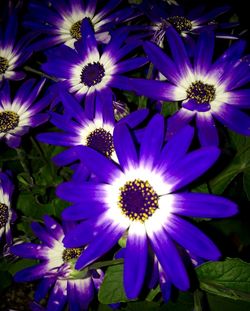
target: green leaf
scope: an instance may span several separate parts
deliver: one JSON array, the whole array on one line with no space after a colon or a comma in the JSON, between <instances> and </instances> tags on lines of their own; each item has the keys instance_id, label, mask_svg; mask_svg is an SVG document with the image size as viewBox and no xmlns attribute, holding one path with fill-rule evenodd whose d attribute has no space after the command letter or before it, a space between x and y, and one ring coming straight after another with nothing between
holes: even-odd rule
<instances>
[{"instance_id":1,"label":"green leaf","mask_svg":"<svg viewBox=\"0 0 250 311\"><path fill-rule=\"evenodd\" d=\"M236 151L236 153L234 157L227 167L219 174L209 182L209 184L214 194L221 194L233 180L238 174L243 173L250 170L250 138L237 134L233 132L230 132L230 135L233 146Z\"/></svg>"},{"instance_id":2,"label":"green leaf","mask_svg":"<svg viewBox=\"0 0 250 311\"><path fill-rule=\"evenodd\" d=\"M121 310L132 311L136 311L140 310L147 311L158 311L163 310L160 308L160 304L157 302L149 302L139 301L137 302L132 302L128 303L126 308ZM167 311L167 309L165 310Z\"/></svg>"},{"instance_id":3,"label":"green leaf","mask_svg":"<svg viewBox=\"0 0 250 311\"><path fill-rule=\"evenodd\" d=\"M11 264L10 265L8 269L8 272L12 274L13 275L17 272L21 270L32 266L36 264L37 262L36 260L26 259L22 259L20 260L19 260Z\"/></svg>"},{"instance_id":4,"label":"green leaf","mask_svg":"<svg viewBox=\"0 0 250 311\"><path fill-rule=\"evenodd\" d=\"M17 209L21 210L23 214L30 218L37 219L41 219L45 214L59 217L62 211L68 204L58 198L56 198L52 199L50 203L46 204L43 204L39 202L38 197L29 192L23 192L18 196L17 203Z\"/></svg>"},{"instance_id":5,"label":"green leaf","mask_svg":"<svg viewBox=\"0 0 250 311\"><path fill-rule=\"evenodd\" d=\"M124 291L123 284L123 265L119 264L120 265L111 266L107 269L103 282L98 293L98 298L101 303L105 304L109 304L121 302L125 302L129 301L126 296Z\"/></svg>"},{"instance_id":6,"label":"green leaf","mask_svg":"<svg viewBox=\"0 0 250 311\"><path fill-rule=\"evenodd\" d=\"M233 259L229 258L224 261L220 262L208 262L196 268L196 270L200 283L200 288L205 291L210 293L229 298L236 300L241 300L250 301L250 264L243 261L239 259Z\"/></svg>"},{"instance_id":7,"label":"green leaf","mask_svg":"<svg viewBox=\"0 0 250 311\"><path fill-rule=\"evenodd\" d=\"M223 310L228 311L239 311L250 310L250 303L245 301L236 301L228 298L217 296L218 295L207 294L207 299L209 307L209 310L214 311L221 311L223 305Z\"/></svg>"},{"instance_id":8,"label":"green leaf","mask_svg":"<svg viewBox=\"0 0 250 311\"><path fill-rule=\"evenodd\" d=\"M12 281L12 277L10 273L6 271L0 271L0 293L4 290L11 285Z\"/></svg>"},{"instance_id":9,"label":"green leaf","mask_svg":"<svg viewBox=\"0 0 250 311\"><path fill-rule=\"evenodd\" d=\"M161 112L164 117L168 117L172 115L179 110L178 103L176 102L164 102L163 101L162 106Z\"/></svg>"},{"instance_id":10,"label":"green leaf","mask_svg":"<svg viewBox=\"0 0 250 311\"><path fill-rule=\"evenodd\" d=\"M246 169L243 175L243 184L244 190L247 196L248 200L250 200L250 169Z\"/></svg>"}]
</instances>

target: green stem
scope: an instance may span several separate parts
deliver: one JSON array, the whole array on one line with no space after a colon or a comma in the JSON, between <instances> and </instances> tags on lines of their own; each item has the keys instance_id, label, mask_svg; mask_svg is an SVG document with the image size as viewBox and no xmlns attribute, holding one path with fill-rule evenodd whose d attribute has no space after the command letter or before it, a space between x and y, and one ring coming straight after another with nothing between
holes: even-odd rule
<instances>
[{"instance_id":1,"label":"green stem","mask_svg":"<svg viewBox=\"0 0 250 311\"><path fill-rule=\"evenodd\" d=\"M32 143L32 144L36 150L37 152L43 160L45 164L46 163L48 162L48 160L45 156L43 151L39 143L31 136L30 139Z\"/></svg>"},{"instance_id":2,"label":"green stem","mask_svg":"<svg viewBox=\"0 0 250 311\"><path fill-rule=\"evenodd\" d=\"M30 186L33 187L34 185L33 179L31 175L30 171L28 167L26 159L26 155L24 151L21 149L17 148L16 151L18 156L18 160L19 160L24 171L27 175L29 179L29 181L28 181Z\"/></svg>"},{"instance_id":3,"label":"green stem","mask_svg":"<svg viewBox=\"0 0 250 311\"><path fill-rule=\"evenodd\" d=\"M38 70L32 68L28 66L25 66L24 69L26 71L34 73L42 77L47 78L53 81L58 82L58 79L52 76L45 74L45 73Z\"/></svg>"},{"instance_id":4,"label":"green stem","mask_svg":"<svg viewBox=\"0 0 250 311\"><path fill-rule=\"evenodd\" d=\"M118 259L116 260L112 260L100 262L97 262L93 264L88 267L90 269L97 269L108 266L112 266L121 264L125 261L122 259Z\"/></svg>"},{"instance_id":5,"label":"green stem","mask_svg":"<svg viewBox=\"0 0 250 311\"><path fill-rule=\"evenodd\" d=\"M201 311L203 310L202 303L203 295L202 290L201 292L198 288L196 291L195 289L194 296L194 311Z\"/></svg>"}]
</instances>

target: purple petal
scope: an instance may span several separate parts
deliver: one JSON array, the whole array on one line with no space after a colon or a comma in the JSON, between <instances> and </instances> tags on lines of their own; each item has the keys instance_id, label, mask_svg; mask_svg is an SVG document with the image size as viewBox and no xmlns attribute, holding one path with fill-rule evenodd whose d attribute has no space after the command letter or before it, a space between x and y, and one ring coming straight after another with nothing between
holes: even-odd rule
<instances>
[{"instance_id":1,"label":"purple petal","mask_svg":"<svg viewBox=\"0 0 250 311\"><path fill-rule=\"evenodd\" d=\"M83 146L82 148L81 157L84 162L90 171L96 175L99 179L100 181L107 182L107 183L113 179L115 175L119 175L120 171L118 167L112 160L110 160L98 152L88 147Z\"/></svg>"},{"instance_id":2,"label":"purple petal","mask_svg":"<svg viewBox=\"0 0 250 311\"><path fill-rule=\"evenodd\" d=\"M164 119L162 115L156 114L151 120L147 126L144 131L144 134L141 142L140 153L140 161L144 163L151 163L153 168L154 165L158 160L163 143L164 137L165 137L164 126Z\"/></svg>"},{"instance_id":3,"label":"purple petal","mask_svg":"<svg viewBox=\"0 0 250 311\"><path fill-rule=\"evenodd\" d=\"M129 129L126 125L127 124L119 124L115 127L113 136L114 144L117 156L119 160L120 165L124 168L128 168L131 164L137 164L138 162L138 157L136 148L134 142L133 143L133 138Z\"/></svg>"},{"instance_id":4,"label":"purple petal","mask_svg":"<svg viewBox=\"0 0 250 311\"><path fill-rule=\"evenodd\" d=\"M185 216L195 217L210 218L214 218L229 217L237 213L237 205L231 201L225 198L209 194L191 193L185 193L181 194L176 194L170 195L173 202L174 209L174 213L179 214Z\"/></svg>"},{"instance_id":5,"label":"purple petal","mask_svg":"<svg viewBox=\"0 0 250 311\"><path fill-rule=\"evenodd\" d=\"M190 126L186 126L182 128L172 137L169 140L162 150L159 156L157 165L161 168L161 165L171 165L175 162L182 158L187 152L191 144L193 137L194 133L194 129ZM167 158L167 163L166 161Z\"/></svg>"},{"instance_id":6,"label":"purple petal","mask_svg":"<svg viewBox=\"0 0 250 311\"><path fill-rule=\"evenodd\" d=\"M144 45L144 49L150 60L158 70L159 71L169 80L173 83L177 85L179 84L181 78L178 72L178 70L176 70L176 66L172 60L164 53L162 49L153 43L151 42L145 42Z\"/></svg>"},{"instance_id":7,"label":"purple petal","mask_svg":"<svg viewBox=\"0 0 250 311\"><path fill-rule=\"evenodd\" d=\"M65 219L71 221L80 220L99 216L101 213L105 211L105 208L102 202L93 202L89 197L89 201L88 201L78 204L73 205L63 210L62 215L63 219Z\"/></svg>"},{"instance_id":8,"label":"purple petal","mask_svg":"<svg viewBox=\"0 0 250 311\"><path fill-rule=\"evenodd\" d=\"M124 262L124 286L126 294L129 299L133 299L138 296L142 287L146 270L147 258L147 239L145 229L143 224L137 224L135 223L130 226L128 233L128 237L126 245L125 255Z\"/></svg>"},{"instance_id":9,"label":"purple petal","mask_svg":"<svg viewBox=\"0 0 250 311\"><path fill-rule=\"evenodd\" d=\"M173 166L169 167L165 173L165 177L170 188L170 192L175 191L185 186L194 180L208 170L214 163L218 158L220 154L220 150L215 147L203 147L198 150L188 153L184 158L179 161L178 166Z\"/></svg>"},{"instance_id":10,"label":"purple petal","mask_svg":"<svg viewBox=\"0 0 250 311\"><path fill-rule=\"evenodd\" d=\"M188 110L184 108L181 108L179 111L174 114L168 119L167 128L167 139L169 139L177 132L183 127L187 125L192 120L196 113L196 112Z\"/></svg>"},{"instance_id":11,"label":"purple petal","mask_svg":"<svg viewBox=\"0 0 250 311\"><path fill-rule=\"evenodd\" d=\"M210 260L217 260L220 256L220 252L213 242L209 239L198 229L194 226L188 222L176 216L172 215L170 220L164 227L174 240L186 249L198 256Z\"/></svg>"},{"instance_id":12,"label":"purple petal","mask_svg":"<svg viewBox=\"0 0 250 311\"><path fill-rule=\"evenodd\" d=\"M219 140L216 127L212 116L210 112L208 113L197 113L196 116L196 123L198 130L198 134L201 145L202 146L210 146L210 145L214 146L218 146L219 144Z\"/></svg>"},{"instance_id":13,"label":"purple petal","mask_svg":"<svg viewBox=\"0 0 250 311\"><path fill-rule=\"evenodd\" d=\"M35 293L34 298L36 301L40 301L40 300L44 299L47 294L49 290L52 286L56 280L56 277L46 277L48 278L43 278L38 285L38 286Z\"/></svg>"},{"instance_id":14,"label":"purple petal","mask_svg":"<svg viewBox=\"0 0 250 311\"><path fill-rule=\"evenodd\" d=\"M155 80L138 79L132 78L130 80L131 90L135 91L138 95L144 95L144 96L158 100L177 100L182 100L184 99L182 95L178 96L178 92L176 91L177 87L169 83Z\"/></svg>"},{"instance_id":15,"label":"purple petal","mask_svg":"<svg viewBox=\"0 0 250 311\"><path fill-rule=\"evenodd\" d=\"M65 296L65 292L67 288L67 280L57 280L51 293L50 293L48 302L47 306L47 310L59 311L63 310L65 304L67 300L67 293Z\"/></svg>"},{"instance_id":16,"label":"purple petal","mask_svg":"<svg viewBox=\"0 0 250 311\"><path fill-rule=\"evenodd\" d=\"M171 26L169 26L166 30L166 34L174 61L176 65L178 72L184 77L190 69L192 67L188 57L188 55L186 51L185 46L178 32Z\"/></svg>"},{"instance_id":17,"label":"purple petal","mask_svg":"<svg viewBox=\"0 0 250 311\"><path fill-rule=\"evenodd\" d=\"M172 241L163 229L156 232L148 232L151 244L156 256L160 263L164 271L169 277L170 279L176 287L182 290L187 290L189 287L189 281L187 273L183 263L179 254L175 246Z\"/></svg>"},{"instance_id":18,"label":"purple petal","mask_svg":"<svg viewBox=\"0 0 250 311\"><path fill-rule=\"evenodd\" d=\"M61 198L67 201L75 203L84 202L95 201L104 202L105 190L102 184L91 182L81 182L80 184L76 181L69 181L71 182L66 182L61 184L57 187L56 194Z\"/></svg>"},{"instance_id":19,"label":"purple petal","mask_svg":"<svg viewBox=\"0 0 250 311\"><path fill-rule=\"evenodd\" d=\"M13 245L15 246L11 247L11 252L17 256L23 257L25 258L44 259L48 259L48 255L49 247L42 245L31 243L20 243L22 244Z\"/></svg>"},{"instance_id":20,"label":"purple petal","mask_svg":"<svg viewBox=\"0 0 250 311\"><path fill-rule=\"evenodd\" d=\"M44 277L49 270L48 264L46 263L41 263L43 264L38 264L38 265L26 268L18 272L14 275L14 280L17 282L24 282L33 281L40 278Z\"/></svg>"},{"instance_id":21,"label":"purple petal","mask_svg":"<svg viewBox=\"0 0 250 311\"><path fill-rule=\"evenodd\" d=\"M239 133L240 134L248 136L250 135L250 117L246 114L237 109L235 109L232 105L222 104L221 104L219 109L215 110L217 111L212 111L213 116L222 123L229 128L234 131Z\"/></svg>"},{"instance_id":22,"label":"purple petal","mask_svg":"<svg viewBox=\"0 0 250 311\"><path fill-rule=\"evenodd\" d=\"M107 223L105 228L97 233L96 237L95 237L81 255L78 259L75 265L76 269L81 269L85 267L103 255L112 248L123 234L125 230L124 228L119 225L111 224L112 223Z\"/></svg>"}]
</instances>

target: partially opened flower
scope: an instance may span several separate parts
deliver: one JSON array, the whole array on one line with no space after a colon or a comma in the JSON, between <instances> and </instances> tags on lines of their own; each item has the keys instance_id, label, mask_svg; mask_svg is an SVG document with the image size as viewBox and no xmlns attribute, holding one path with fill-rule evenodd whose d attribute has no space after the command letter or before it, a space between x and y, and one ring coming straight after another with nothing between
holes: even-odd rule
<instances>
[{"instance_id":1,"label":"partially opened flower","mask_svg":"<svg viewBox=\"0 0 250 311\"><path fill-rule=\"evenodd\" d=\"M42 133L37 136L37 139L45 143L70 147L81 146L88 146L98 151L107 157L117 161L113 143L113 132L115 124L114 111L108 111L108 108L112 107L112 98L100 98L98 93L95 104L95 113L94 117L88 117L79 102L71 95L67 92L61 92L61 97L65 110L65 115L60 115L56 113L51 113L51 119L49 121L64 132L60 132ZM59 165L64 165L72 162L79 158L78 152L82 151L78 148L71 148L66 151L59 154L54 158L55 162ZM144 120L148 113L147 109L141 109L141 110L134 112L123 118L119 122L123 122L128 124L132 127L136 126Z\"/></svg>"},{"instance_id":2,"label":"partially opened flower","mask_svg":"<svg viewBox=\"0 0 250 311\"><path fill-rule=\"evenodd\" d=\"M8 145L13 148L19 147L21 140L21 136L28 132L31 127L35 127L43 123L48 119L48 115L45 113L41 113L41 110L48 106L50 102L51 94L49 93L39 100L37 98L45 82L44 79L36 84L34 79L30 79L22 84L16 93L13 99L11 97L10 87L8 82L6 82L1 91L0 98L0 140L4 139Z\"/></svg>"},{"instance_id":3,"label":"partially opened flower","mask_svg":"<svg viewBox=\"0 0 250 311\"><path fill-rule=\"evenodd\" d=\"M39 264L30 267L16 273L14 277L15 281L20 282L27 282L41 279L35 294L35 301L38 302L45 298L49 291L49 297L47 306L47 310L62 310L67 303L70 310L87 310L90 303L94 296L95 288L99 288L103 278L103 272L100 270L86 270L79 275L74 269L74 260L76 260L82 251L82 248L65 248L62 241L66 231L71 229L71 225L66 225L62 226L49 216L44 216L45 225L43 226L38 223L32 223L32 228L35 234L40 240L41 244L27 243L18 244L11 247L11 252L16 255L25 258L30 258L39 260Z\"/></svg>"},{"instance_id":4,"label":"partially opened flower","mask_svg":"<svg viewBox=\"0 0 250 311\"><path fill-rule=\"evenodd\" d=\"M99 178L95 181L83 182L71 181L60 185L57 189L58 196L74 204L63 211L62 216L69 220L85 220L65 236L65 246L72 247L88 244L87 248L83 251L76 264L77 269L83 268L110 250L124 234L128 235L126 245L124 265L124 286L128 298L135 298L139 294L144 281L146 270L149 243L161 265L173 284L180 289L185 290L189 288L189 280L183 263L174 243L177 243L186 249L200 257L212 260L219 259L220 253L216 246L199 230L189 222L184 220L182 216L202 217L226 217L235 214L237 210L236 205L228 200L214 195L187 192L180 190L209 169L219 156L219 150L215 147L206 147L187 153L193 134L192 128L186 127L164 145L164 120L162 116L156 115L145 129L140 147L139 154L133 140L133 136L126 124L118 124L114 131L114 147L119 161L119 165L89 147L82 147L82 160L89 169Z\"/></svg>"},{"instance_id":5,"label":"partially opened flower","mask_svg":"<svg viewBox=\"0 0 250 311\"><path fill-rule=\"evenodd\" d=\"M15 221L16 217L16 215L12 209L11 208L11 198L13 191L14 188L12 183L9 177L6 173L0 172L0 241L4 234L6 235L6 241L9 246L12 242L11 227L11 223Z\"/></svg>"},{"instance_id":6,"label":"partially opened flower","mask_svg":"<svg viewBox=\"0 0 250 311\"><path fill-rule=\"evenodd\" d=\"M130 17L133 11L129 8L116 10L121 1L107 1L101 8L97 1L64 0L40 1L32 0L29 5L29 13L24 24L26 26L40 33L46 34L46 38L37 43L37 49L41 48L41 49L63 43L72 48L74 48L74 43L81 38L81 24L83 19L87 18L90 22L95 32L96 41L106 43L110 40L109 30L114 28L114 26L123 22Z\"/></svg>"},{"instance_id":7,"label":"partially opened flower","mask_svg":"<svg viewBox=\"0 0 250 311\"><path fill-rule=\"evenodd\" d=\"M103 97L110 97L111 88L127 89L131 88L127 77L120 75L126 72L136 69L146 63L146 57L136 57L125 60L121 60L137 46L141 44L139 41L123 45L123 42L127 35L126 31L120 31L115 34L109 43L105 46L102 54L100 55L93 30L88 19L84 18L81 29L82 33L82 39L75 44L76 51L66 46L61 46L52 50L47 52L48 60L42 67L47 73L61 79L62 87L73 93L79 98L85 98L85 105L86 109L91 110L93 115L95 97L97 93L102 93Z\"/></svg>"},{"instance_id":8,"label":"partially opened flower","mask_svg":"<svg viewBox=\"0 0 250 311\"><path fill-rule=\"evenodd\" d=\"M25 72L17 71L22 64L29 58L31 54L31 50L26 47L30 41L32 37L28 34L26 35L19 41L16 39L18 27L17 12L13 11L9 17L8 22L5 28L0 27L0 86L3 80L22 80L25 76Z\"/></svg>"},{"instance_id":9,"label":"partially opened flower","mask_svg":"<svg viewBox=\"0 0 250 311\"><path fill-rule=\"evenodd\" d=\"M200 36L195 51L193 62L189 59L187 51L179 35L172 27L168 27L167 31L167 35L172 55L172 58L165 54L162 49L150 42L145 43L145 50L149 58L157 69L167 78L167 82L149 80L135 79L131 81L135 91L140 94L156 99L170 101L178 101L182 104L180 110L170 118L168 125L168 135L172 135L182 127L195 118L199 139L202 145L218 145L219 141L214 119L215 119L232 130L244 135L250 135L250 117L240 109L250 109L250 89L245 88L245 84L250 81L250 70L247 62L243 60L242 55L245 45L244 41L238 41L231 45L216 61L212 61L214 50L214 37L212 33L203 32Z\"/></svg>"}]
</instances>

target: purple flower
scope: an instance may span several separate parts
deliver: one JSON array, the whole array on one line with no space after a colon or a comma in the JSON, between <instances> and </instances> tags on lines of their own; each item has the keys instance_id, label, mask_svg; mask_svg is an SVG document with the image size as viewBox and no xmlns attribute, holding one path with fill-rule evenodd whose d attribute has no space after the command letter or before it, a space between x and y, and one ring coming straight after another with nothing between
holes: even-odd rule
<instances>
[{"instance_id":1,"label":"purple flower","mask_svg":"<svg viewBox=\"0 0 250 311\"><path fill-rule=\"evenodd\" d=\"M11 97L10 88L8 81L6 81L1 91L0 96L0 140L3 139L5 140L9 147L15 148L19 147L21 140L21 136L28 132L31 127L35 127L47 121L48 117L47 113L39 113L42 109L49 105L51 94L49 93L41 99L37 101L37 98L45 82L44 79L36 84L34 79L30 79L22 84L16 93L12 101Z\"/></svg>"},{"instance_id":2,"label":"purple flower","mask_svg":"<svg viewBox=\"0 0 250 311\"><path fill-rule=\"evenodd\" d=\"M106 43L109 42L110 38L109 30L116 25L125 21L130 17L133 11L129 8L121 9L117 11L114 11L119 5L121 1L107 1L101 8L97 2L98 1L64 0L53 0L51 1L45 1L42 3L39 1L30 1L29 7L30 9L24 25L39 33L46 34L46 38L34 45L38 49L43 49L55 45L63 43L69 47L74 48L74 43L81 38L81 25L84 18L88 19L95 32L95 37L98 42Z\"/></svg>"},{"instance_id":3,"label":"purple flower","mask_svg":"<svg viewBox=\"0 0 250 311\"><path fill-rule=\"evenodd\" d=\"M70 310L87 310L89 303L93 300L95 288L99 288L103 278L103 273L100 269L96 270L88 270L82 271L80 275L74 268L74 262L82 251L82 248L66 248L62 242L66 231L71 229L71 225L65 225L63 227L50 217L44 216L45 225L43 226L38 223L32 223L32 229L41 242L40 244L28 243L17 244L11 247L11 252L16 255L25 258L30 258L40 260L39 264L22 270L16 273L14 277L15 281L20 282L34 281L42 278L35 293L35 301L38 302L45 297L50 290L47 308L47 310L61 310L68 302Z\"/></svg>"},{"instance_id":4,"label":"purple flower","mask_svg":"<svg viewBox=\"0 0 250 311\"><path fill-rule=\"evenodd\" d=\"M15 221L16 217L16 215L12 209L11 208L11 198L13 191L14 188L12 183L9 177L6 173L0 172L0 240L4 234L5 232L7 244L10 245L12 242L11 227L11 223Z\"/></svg>"},{"instance_id":5,"label":"purple flower","mask_svg":"<svg viewBox=\"0 0 250 311\"><path fill-rule=\"evenodd\" d=\"M167 55L157 46L150 42L145 42L145 50L149 58L157 69L165 76L168 81L159 81L136 79L131 80L131 84L136 92L158 100L174 101L178 101L182 104L180 110L169 119L168 126L168 136L172 135L182 127L195 118L201 145L218 145L219 141L214 119L233 130L243 135L250 135L250 120L249 116L240 110L250 108L250 90L243 86L250 81L250 72L248 64L242 57L245 45L244 41L238 41L233 44L216 60L212 61L214 50L214 37L212 33L205 32L200 35L192 61L188 58L188 53L179 35L172 27L168 27L167 32L168 40L172 55L172 59Z\"/></svg>"},{"instance_id":6,"label":"purple flower","mask_svg":"<svg viewBox=\"0 0 250 311\"><path fill-rule=\"evenodd\" d=\"M189 4L187 11L184 6L180 5L173 6L166 3L154 1L150 1L146 0L139 7L149 18L152 21L153 25L148 27L148 31L152 36L152 40L156 43L161 46L165 37L166 30L170 24L174 27L183 38L190 48L194 47L194 42L193 36L196 36L204 31L215 31L216 38L237 39L237 37L231 34L221 33L220 32L222 28L231 28L237 25L237 23L220 23L215 21L216 18L224 13L228 12L231 8L227 5L218 7L210 11L205 11L205 5L200 5L191 9Z\"/></svg>"},{"instance_id":7,"label":"purple flower","mask_svg":"<svg viewBox=\"0 0 250 311\"><path fill-rule=\"evenodd\" d=\"M27 46L33 38L30 34L24 35L20 41L17 41L16 38L18 28L17 13L16 11L12 11L10 15L7 23L5 29L0 26L0 86L3 80L20 80L24 78L25 74L24 72L16 71L31 55L31 50Z\"/></svg>"},{"instance_id":8,"label":"purple flower","mask_svg":"<svg viewBox=\"0 0 250 311\"><path fill-rule=\"evenodd\" d=\"M59 185L57 192L58 196L74 204L62 212L63 218L70 220L85 220L66 235L64 242L67 247L77 247L88 244L76 263L76 269L83 268L110 250L124 234L128 235L124 259L124 286L128 298L135 298L140 293L146 271L149 243L163 269L173 284L180 289L185 290L189 288L189 280L183 263L175 245L177 243L197 256L211 260L219 259L220 253L216 246L199 230L181 216L202 217L227 217L236 213L237 209L235 204L224 198L206 194L184 192L180 190L206 171L217 159L220 151L215 147L204 147L198 150L187 153L193 136L193 131L192 127L185 127L164 145L164 120L162 116L156 114L152 119L144 131L139 153L133 139L133 135L126 124L118 124L114 131L114 147L118 158L119 164L88 147L82 147L81 156L82 160L91 172L98 177L95 181L84 182L75 180Z\"/></svg>"},{"instance_id":9,"label":"purple flower","mask_svg":"<svg viewBox=\"0 0 250 311\"><path fill-rule=\"evenodd\" d=\"M100 54L94 34L93 30L88 19L84 17L81 29L82 33L82 39L75 44L75 50L65 46L61 46L52 50L47 52L48 60L42 67L45 72L58 78L62 79L62 87L68 90L79 98L85 98L85 107L89 110L93 110L96 94L101 93L103 98L111 96L111 88L127 89L131 88L128 78L121 75L126 72L136 69L146 63L146 58L142 57L136 57L126 60L120 60L123 58L137 46L140 45L140 42L134 42L124 45L123 42L127 35L127 31L119 31L112 38L108 45L105 46L102 54Z\"/></svg>"},{"instance_id":10,"label":"purple flower","mask_svg":"<svg viewBox=\"0 0 250 311\"><path fill-rule=\"evenodd\" d=\"M117 157L115 153L113 142L113 132L115 124L113 108L111 112L106 109L112 107L112 98L105 98L105 100L97 94L95 106L95 114L92 118L87 116L84 110L74 97L67 92L61 92L61 99L64 106L65 114L61 115L56 113L51 113L51 119L49 121L64 132L41 133L37 136L38 140L50 144L71 147L71 148L61 153L54 158L55 162L59 165L66 165L80 158L79 157L78 153L81 153L81 148L77 148L77 146L88 146L107 156L107 157L117 161ZM135 127L145 119L148 113L147 109L143 109L130 114L119 121L129 124L131 127Z\"/></svg>"}]
</instances>

